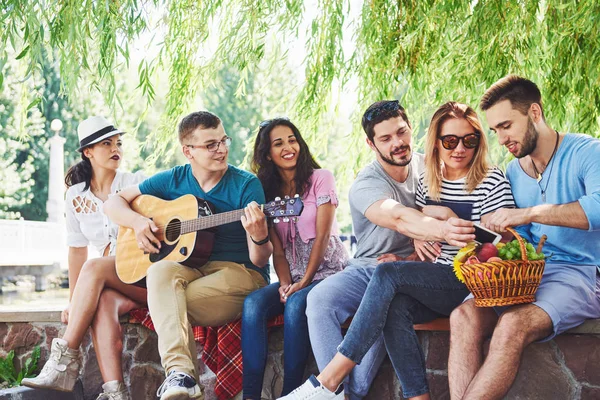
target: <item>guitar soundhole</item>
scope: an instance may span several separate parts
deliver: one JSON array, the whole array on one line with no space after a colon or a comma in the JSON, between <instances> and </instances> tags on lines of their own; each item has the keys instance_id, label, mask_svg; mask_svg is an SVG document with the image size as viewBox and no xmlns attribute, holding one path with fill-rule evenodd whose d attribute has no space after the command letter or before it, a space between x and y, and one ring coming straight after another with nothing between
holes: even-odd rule
<instances>
[{"instance_id":1,"label":"guitar soundhole","mask_svg":"<svg viewBox=\"0 0 600 400\"><path fill-rule=\"evenodd\" d=\"M177 240L178 240L181 234L181 221L178 219L172 219L167 225L167 227L165 231L165 241L168 243L172 243Z\"/></svg>"}]
</instances>

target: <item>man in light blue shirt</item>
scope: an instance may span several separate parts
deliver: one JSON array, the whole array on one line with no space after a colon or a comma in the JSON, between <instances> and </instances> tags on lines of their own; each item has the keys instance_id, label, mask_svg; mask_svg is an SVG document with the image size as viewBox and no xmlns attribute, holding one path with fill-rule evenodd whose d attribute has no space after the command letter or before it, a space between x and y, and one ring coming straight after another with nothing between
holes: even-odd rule
<instances>
[{"instance_id":1,"label":"man in light blue shirt","mask_svg":"<svg viewBox=\"0 0 600 400\"><path fill-rule=\"evenodd\" d=\"M600 175L600 141L585 135L559 133L547 125L542 106L540 91L534 83L526 79L511 75L498 81L487 90L481 101L481 108L485 111L489 126L497 133L498 139L516 158L508 165L507 173L518 209L500 209L488 222L487 227L498 232L504 231L508 226L518 226L518 233L535 245L545 233L548 238L542 250L547 257L545 270L534 303L509 307L489 308L476 308L472 298L466 301L451 314L451 345L449 363L449 379L452 398L469 399L499 399L505 396L516 377L521 357L526 346L535 341L546 341L590 318L600 318ZM483 342L491 336L488 356L483 364Z\"/></svg>"}]
</instances>

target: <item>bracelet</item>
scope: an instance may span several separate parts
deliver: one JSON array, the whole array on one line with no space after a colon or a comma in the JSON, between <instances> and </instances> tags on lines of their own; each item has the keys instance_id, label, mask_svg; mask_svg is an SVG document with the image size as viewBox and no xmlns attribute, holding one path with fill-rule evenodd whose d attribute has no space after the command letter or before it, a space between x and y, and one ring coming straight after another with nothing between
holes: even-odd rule
<instances>
[{"instance_id":1,"label":"bracelet","mask_svg":"<svg viewBox=\"0 0 600 400\"><path fill-rule=\"evenodd\" d=\"M270 237L268 234L267 237L264 239L259 241L255 241L250 235L250 237L253 243L257 245L263 245L269 242L270 238Z\"/></svg>"}]
</instances>

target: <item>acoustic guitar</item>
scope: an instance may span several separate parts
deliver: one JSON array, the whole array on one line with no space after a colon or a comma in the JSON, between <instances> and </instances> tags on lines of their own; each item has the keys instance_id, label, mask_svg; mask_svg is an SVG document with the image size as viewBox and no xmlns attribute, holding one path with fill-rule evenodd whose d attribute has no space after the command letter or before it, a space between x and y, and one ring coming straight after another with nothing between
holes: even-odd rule
<instances>
[{"instance_id":1,"label":"acoustic guitar","mask_svg":"<svg viewBox=\"0 0 600 400\"><path fill-rule=\"evenodd\" d=\"M212 203L191 195L185 195L174 200L167 201L148 195L140 195L131 202L131 208L140 214L153 220L160 230L154 234L161 243L160 253L150 254L139 249L134 230L126 227L119 227L116 251L116 272L121 281L128 284L135 283L145 278L148 268L154 263L161 260L175 261L192 268L199 268L208 261L213 246L216 227L240 220L244 213L243 209L214 214ZM293 198L278 198L261 206L267 218L272 219L274 223L286 222L302 213L303 205L301 198L297 195Z\"/></svg>"}]
</instances>

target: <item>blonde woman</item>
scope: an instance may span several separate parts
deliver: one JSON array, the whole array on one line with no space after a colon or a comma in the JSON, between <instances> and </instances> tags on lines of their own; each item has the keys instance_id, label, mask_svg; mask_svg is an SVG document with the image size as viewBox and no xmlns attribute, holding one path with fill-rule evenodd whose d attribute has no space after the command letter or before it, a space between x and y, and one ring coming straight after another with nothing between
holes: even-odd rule
<instances>
[{"instance_id":1,"label":"blonde woman","mask_svg":"<svg viewBox=\"0 0 600 400\"><path fill-rule=\"evenodd\" d=\"M455 276L452 267L452 260L459 248L441 242L441 253L437 244L431 242L415 240L415 248L421 259L435 258L434 262L399 261L380 264L375 272L349 329L335 356L318 377L312 377L283 400L309 398L313 400L328 399L343 400L343 391L339 386L383 332L386 347L406 398L425 400L430 399L423 354L413 325L427 322L440 317L446 317L468 296L468 290ZM435 113L428 130L426 144L426 168L418 186L416 203L425 214L440 219L458 218L474 222L485 222L492 212L500 208L515 207L508 181L500 170L489 166L487 159L487 142L477 115L471 107L454 102L443 104Z\"/></svg>"}]
</instances>

